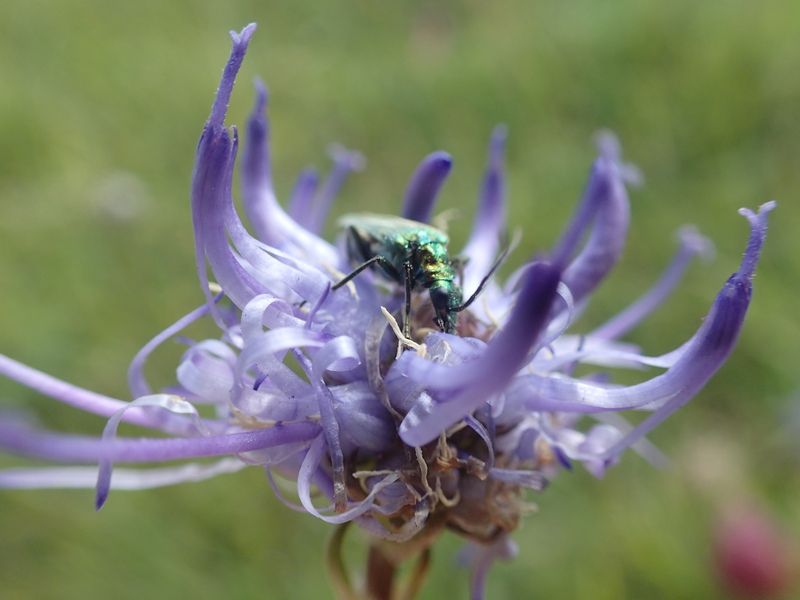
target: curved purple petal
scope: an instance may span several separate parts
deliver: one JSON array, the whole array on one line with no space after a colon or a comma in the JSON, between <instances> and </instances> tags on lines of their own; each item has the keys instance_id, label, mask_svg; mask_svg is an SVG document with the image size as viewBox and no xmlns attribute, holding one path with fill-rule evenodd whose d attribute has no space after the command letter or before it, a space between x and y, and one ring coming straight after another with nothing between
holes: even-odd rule
<instances>
[{"instance_id":1,"label":"curved purple petal","mask_svg":"<svg viewBox=\"0 0 800 600\"><path fill-rule=\"evenodd\" d=\"M176 371L178 383L194 397L196 402L209 402L217 405L223 414L227 414L228 405L231 399L230 392L234 385L234 368L236 360L236 354L229 346L219 340L207 340L195 344L186 351Z\"/></svg>"},{"instance_id":2,"label":"curved purple petal","mask_svg":"<svg viewBox=\"0 0 800 600\"><path fill-rule=\"evenodd\" d=\"M497 559L510 560L517 556L518 550L516 543L507 535L502 535L496 540L488 544L480 544L472 542L462 549L459 555L459 562L469 567L471 572L470 585L470 600L484 600L486 581L491 566Z\"/></svg>"},{"instance_id":3,"label":"curved purple petal","mask_svg":"<svg viewBox=\"0 0 800 600\"><path fill-rule=\"evenodd\" d=\"M330 456L331 464L333 470L334 496L335 505L337 512L344 512L347 501L344 467L344 459L340 437L340 427L334 408L334 401L332 392L325 384L323 379L324 373L336 363L344 363L344 369L352 368L360 362L358 352L352 339L346 336L340 336L329 341L315 353L311 366L311 370L307 373L316 393L323 431Z\"/></svg>"},{"instance_id":4,"label":"curved purple petal","mask_svg":"<svg viewBox=\"0 0 800 600\"><path fill-rule=\"evenodd\" d=\"M268 244L278 245L282 238L270 230L276 220L275 213L282 212L277 203L272 183L269 141L270 133L266 110L267 102L267 89L261 80L255 80L256 94L255 103L247 123L242 163L242 181L243 203L245 214L254 228L259 239Z\"/></svg>"},{"instance_id":5,"label":"curved purple petal","mask_svg":"<svg viewBox=\"0 0 800 600\"><path fill-rule=\"evenodd\" d=\"M148 489L190 482L197 482L212 478L222 474L238 472L248 465L235 458L226 458L211 464L192 463L173 467L142 469L116 469L111 489L133 490ZM14 468L0 470L0 488L9 489L85 489L94 488L96 484L98 468L89 466Z\"/></svg>"},{"instance_id":6,"label":"curved purple petal","mask_svg":"<svg viewBox=\"0 0 800 600\"><path fill-rule=\"evenodd\" d=\"M205 128L198 147L192 186L193 221L195 226L196 264L199 277L210 309L220 327L226 329L225 323L212 304L205 263L207 257L216 278L232 301L241 308L256 295L267 292L283 292L287 287L306 300L316 299L322 292L329 279L309 266L298 268L296 261L277 258L268 246L264 246L247 234L236 213L231 194L233 167L238 144L235 129L233 140L220 122L224 117L224 111L217 115L214 111ZM239 45L234 44L233 57L226 68L218 94L222 97L229 97L236 71L241 62ZM251 177L245 176L246 183L257 181L258 173ZM237 249L243 256L235 253L228 240L229 235ZM291 230L284 227L284 233Z\"/></svg>"},{"instance_id":7,"label":"curved purple petal","mask_svg":"<svg viewBox=\"0 0 800 600\"><path fill-rule=\"evenodd\" d=\"M56 400L93 414L109 417L122 408L126 407L129 403L75 386L39 371L0 354L0 373L7 377ZM162 429L165 424L155 415L145 410L135 409L127 412L124 421L145 427Z\"/></svg>"},{"instance_id":8,"label":"curved purple petal","mask_svg":"<svg viewBox=\"0 0 800 600\"><path fill-rule=\"evenodd\" d=\"M340 427L344 453L350 453L360 450L375 452L384 452L396 443L396 429L385 407L379 402L374 393L366 383L361 381L330 387L333 398L333 406L335 415Z\"/></svg>"},{"instance_id":9,"label":"curved purple petal","mask_svg":"<svg viewBox=\"0 0 800 600\"><path fill-rule=\"evenodd\" d=\"M405 218L424 223L428 223L430 221L437 196L452 167L452 158L448 153L441 151L436 151L425 157L414 172L407 188L401 215Z\"/></svg>"},{"instance_id":10,"label":"curved purple petal","mask_svg":"<svg viewBox=\"0 0 800 600\"><path fill-rule=\"evenodd\" d=\"M748 219L751 227L751 234L739 270L731 276L723 289L720 293L708 321L719 321L712 324L705 336L704 344L708 350L698 361L703 360L704 372L686 383L683 388L664 404L607 450L605 454L606 463L612 461L623 451L640 440L655 427L690 400L705 384L721 365L733 349L752 294L752 280L766 235L768 222L768 215L777 205L773 200L761 206L757 214L747 209L740 209L740 213ZM714 315L715 309L720 315Z\"/></svg>"},{"instance_id":11,"label":"curved purple petal","mask_svg":"<svg viewBox=\"0 0 800 600\"><path fill-rule=\"evenodd\" d=\"M109 443L97 438L82 436L58 434L0 421L0 447L13 453L62 462L80 462L91 463L106 459L118 463L160 462L174 460L230 455L299 442L308 441L319 435L321 427L311 422L278 424L272 427L224 434L190 438L118 438Z\"/></svg>"},{"instance_id":12,"label":"curved purple petal","mask_svg":"<svg viewBox=\"0 0 800 600\"><path fill-rule=\"evenodd\" d=\"M512 384L506 394L507 404L519 403L530 410L551 411L596 412L639 408L658 409L684 403L700 390L722 364L734 347L750 301L753 272L766 234L767 216L776 204L763 204L757 216L747 210L746 215L752 224L750 238L740 269L729 278L718 295L704 323L684 348L680 356L666 372L640 384L619 388L609 388L566 377L543 376L531 374L518 377ZM624 439L633 439L633 432ZM638 433L646 430L637 428ZM664 408L668 414L672 410Z\"/></svg>"},{"instance_id":13,"label":"curved purple petal","mask_svg":"<svg viewBox=\"0 0 800 600\"><path fill-rule=\"evenodd\" d=\"M272 184L269 151L269 127L266 111L267 98L266 89L261 82L256 82L256 101L248 121L242 163L241 179L243 203L247 217L254 228L259 240L276 248L287 249L320 263L336 264L338 257L334 247L318 237L293 220L283 209L277 201Z\"/></svg>"},{"instance_id":14,"label":"curved purple petal","mask_svg":"<svg viewBox=\"0 0 800 600\"><path fill-rule=\"evenodd\" d=\"M583 249L564 271L563 281L571 290L574 301L578 303L591 293L614 266L621 255L625 243L630 217L630 210L627 193L616 163L602 156L595 161L582 204L574 220L575 226L569 229L569 234L562 240L560 248L569 247L574 241L572 231L582 230L588 220L594 216L594 222L591 233ZM554 261L559 254L557 250L554 255Z\"/></svg>"},{"instance_id":15,"label":"curved purple petal","mask_svg":"<svg viewBox=\"0 0 800 600\"><path fill-rule=\"evenodd\" d=\"M493 130L489 145L488 160L471 235L461 254L469 259L464 269L464 282L462 287L470 293L477 287L481 280L491 269L499 250L500 238L505 227L506 213L505 207L506 199L506 191L504 167L504 158L507 135L507 127L500 125Z\"/></svg>"},{"instance_id":16,"label":"curved purple petal","mask_svg":"<svg viewBox=\"0 0 800 600\"><path fill-rule=\"evenodd\" d=\"M297 477L298 495L301 502L306 511L324 521L333 524L338 524L350 521L364 514L372 508L376 497L380 491L398 479L399 475L388 475L373 486L366 498L336 515L326 515L316 508L311 499L311 490L312 480L317 472L325 450L325 441L323 436L318 436L311 445L302 463Z\"/></svg>"},{"instance_id":17,"label":"curved purple petal","mask_svg":"<svg viewBox=\"0 0 800 600\"><path fill-rule=\"evenodd\" d=\"M304 227L308 225L304 219L310 214L312 203L319 185L319 174L314 168L306 168L299 174L289 199L288 210L290 217L294 219L297 223Z\"/></svg>"},{"instance_id":18,"label":"curved purple petal","mask_svg":"<svg viewBox=\"0 0 800 600\"><path fill-rule=\"evenodd\" d=\"M699 233L694 227L686 226L679 231L679 249L670 264L661 277L649 290L622 312L589 334L589 337L610 340L623 336L663 303L679 283L689 264L695 256L708 256L713 252L713 247L710 241Z\"/></svg>"},{"instance_id":19,"label":"curved purple petal","mask_svg":"<svg viewBox=\"0 0 800 600\"><path fill-rule=\"evenodd\" d=\"M323 228L333 202L350 173L362 170L366 161L360 152L349 150L339 145L334 145L328 150L333 162L333 168L315 197L308 215L305 220L306 228L314 234L319 234Z\"/></svg>"},{"instance_id":20,"label":"curved purple petal","mask_svg":"<svg viewBox=\"0 0 800 600\"><path fill-rule=\"evenodd\" d=\"M151 407L174 414L184 415L190 418L198 433L202 435L207 435L208 431L203 424L195 407L190 403L178 397L164 394L140 397L128 406L122 408L111 416L102 433L102 441L107 447L111 447L116 439L118 427L126 411L137 407ZM113 460L105 456L100 459L97 477L95 503L96 510L102 508L110 492Z\"/></svg>"},{"instance_id":21,"label":"curved purple petal","mask_svg":"<svg viewBox=\"0 0 800 600\"><path fill-rule=\"evenodd\" d=\"M529 268L512 313L506 325L492 340L480 358L454 367L449 367L422 360L406 363L413 368L418 367L411 377L429 388L446 383L460 390L450 401L433 404L426 412L411 410L400 425L399 433L404 442L411 446L421 446L431 441L453 424L479 407L495 394L504 389L515 374L526 363L529 350L533 347L547 323L547 316L553 304L561 273L559 268L549 263L539 262Z\"/></svg>"},{"instance_id":22,"label":"curved purple petal","mask_svg":"<svg viewBox=\"0 0 800 600\"><path fill-rule=\"evenodd\" d=\"M152 352L167 340L188 326L208 313L208 305L202 305L181 318L148 341L135 355L130 364L128 371L128 378L129 388L134 398L151 394L152 390L143 373L145 363ZM223 295L219 294L214 298L214 302L218 302Z\"/></svg>"},{"instance_id":23,"label":"curved purple petal","mask_svg":"<svg viewBox=\"0 0 800 600\"><path fill-rule=\"evenodd\" d=\"M206 258L210 264L215 276L227 295L237 306L244 306L250 298L265 291L244 267L241 260L231 249L225 229L225 218L230 198L227 193L233 170L234 145L228 133L221 124L217 125L210 120L204 129L199 143L192 182L192 212L195 235L196 268L209 310L222 330L226 329L226 325L215 307L206 268Z\"/></svg>"},{"instance_id":24,"label":"curved purple petal","mask_svg":"<svg viewBox=\"0 0 800 600\"><path fill-rule=\"evenodd\" d=\"M232 49L213 102L208 124L219 127L223 126L236 77L243 61L250 39L255 31L256 23L250 23L239 32L231 31Z\"/></svg>"},{"instance_id":25,"label":"curved purple petal","mask_svg":"<svg viewBox=\"0 0 800 600\"><path fill-rule=\"evenodd\" d=\"M312 266L289 256L258 241L246 231L235 209L231 193L232 179L230 170L224 180L223 204L219 208L222 212L224 227L220 227L218 214L214 234L227 232L235 248L241 254L240 263L245 272L254 282L252 287L278 295L287 294L287 288L306 301L316 302L320 296L324 294L330 280L327 276ZM238 139L234 136L231 154L231 165L235 159ZM241 307L245 305L236 303Z\"/></svg>"}]
</instances>

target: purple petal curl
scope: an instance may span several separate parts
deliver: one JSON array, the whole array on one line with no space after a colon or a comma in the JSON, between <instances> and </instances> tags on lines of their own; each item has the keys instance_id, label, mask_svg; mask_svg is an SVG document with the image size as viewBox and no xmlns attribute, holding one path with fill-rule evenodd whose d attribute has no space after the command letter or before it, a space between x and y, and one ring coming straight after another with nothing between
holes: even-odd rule
<instances>
[{"instance_id":1,"label":"purple petal curl","mask_svg":"<svg viewBox=\"0 0 800 600\"><path fill-rule=\"evenodd\" d=\"M670 466L671 462L669 458L656 446L645 437L643 437L631 445L631 449L638 454L653 467L659 469L664 469ZM618 413L610 413L600 413L593 416L597 421L612 426L624 435L631 431L633 427L623 416Z\"/></svg>"},{"instance_id":2,"label":"purple petal curl","mask_svg":"<svg viewBox=\"0 0 800 600\"><path fill-rule=\"evenodd\" d=\"M599 155L602 156L615 163L619 170L620 175L623 181L634 187L641 187L644 183L644 176L640 169L634 164L622 161L622 148L618 138L614 132L607 129L603 129L595 133L594 139Z\"/></svg>"},{"instance_id":3,"label":"purple petal curl","mask_svg":"<svg viewBox=\"0 0 800 600\"><path fill-rule=\"evenodd\" d=\"M689 264L695 256L710 256L713 252L713 245L693 227L685 226L679 230L679 248L672 261L659 280L643 295L623 311L591 333L588 337L611 340L621 337L636 326L653 311L660 306L673 291L682 278Z\"/></svg>"},{"instance_id":4,"label":"purple petal curl","mask_svg":"<svg viewBox=\"0 0 800 600\"><path fill-rule=\"evenodd\" d=\"M259 372L267 375L270 381L283 392L294 397L301 397L309 392L310 386L282 362L287 351L302 348L318 348L323 346L325 341L322 335L304 328L285 327L270 330L249 341L239 356L237 364L236 375L236 380L242 380L246 372L253 367L257 367Z\"/></svg>"},{"instance_id":5,"label":"purple petal curl","mask_svg":"<svg viewBox=\"0 0 800 600\"><path fill-rule=\"evenodd\" d=\"M405 218L424 223L428 223L430 221L437 196L452 167L452 158L448 153L441 151L436 151L425 157L419 165L412 176L405 195L401 216Z\"/></svg>"},{"instance_id":6,"label":"purple petal curl","mask_svg":"<svg viewBox=\"0 0 800 600\"><path fill-rule=\"evenodd\" d=\"M333 395L323 379L324 373L335 363L343 361L346 363L345 369L354 367L360 360L354 341L346 336L341 336L331 340L316 352L308 375L315 390L318 402L320 417L333 471L334 499L336 511L340 513L346 509L347 500L344 467L344 459L340 437L340 426L335 413Z\"/></svg>"},{"instance_id":7,"label":"purple petal curl","mask_svg":"<svg viewBox=\"0 0 800 600\"><path fill-rule=\"evenodd\" d=\"M507 405L512 407L516 403L534 411L566 411L586 413L644 408L658 411L626 436L623 443L630 445L699 391L724 362L734 346L743 322L750 301L753 271L766 233L767 215L775 206L773 202L762 205L757 216L747 210L746 214L751 224L750 239L739 271L733 274L723 286L703 324L689 342L683 346L680 356L666 372L640 384L619 388L609 388L567 377L523 375L515 379L506 394Z\"/></svg>"},{"instance_id":8,"label":"purple petal curl","mask_svg":"<svg viewBox=\"0 0 800 600\"><path fill-rule=\"evenodd\" d=\"M492 437L486 427L474 417L469 415L464 417L464 421L468 427L474 431L481 439L485 444L487 451L487 457L485 461L487 472L494 468L495 458L494 443ZM488 404L483 407L488 409ZM491 411L487 411L491 417Z\"/></svg>"},{"instance_id":9,"label":"purple petal curl","mask_svg":"<svg viewBox=\"0 0 800 600\"><path fill-rule=\"evenodd\" d=\"M236 360L236 354L229 346L218 340L205 340L191 346L184 354L177 369L177 379L181 386L192 395L195 402L205 402L217 405L220 413L227 415L228 404L230 400L230 393L234 383L234 368Z\"/></svg>"},{"instance_id":10,"label":"purple petal curl","mask_svg":"<svg viewBox=\"0 0 800 600\"><path fill-rule=\"evenodd\" d=\"M500 125L493 130L489 145L488 160L471 235L461 254L469 259L464 269L464 282L462 287L469 293L476 289L480 281L489 272L499 250L500 238L506 225L506 191L504 167L504 158L507 135L507 127Z\"/></svg>"},{"instance_id":11,"label":"purple petal curl","mask_svg":"<svg viewBox=\"0 0 800 600\"><path fill-rule=\"evenodd\" d=\"M531 265L524 277L524 283L518 295L514 309L505 327L493 338L480 358L454 367L443 366L420 358L407 352L409 359L394 364L404 363L408 369L407 376L430 389L445 387L456 388L460 391L450 401L432 404L427 410L411 410L400 425L399 433L404 442L411 446L421 446L431 441L453 424L479 407L495 394L504 389L515 374L526 362L529 350L533 347L547 323L547 317L554 301L561 273L559 268L547 262L541 262Z\"/></svg>"},{"instance_id":12,"label":"purple petal curl","mask_svg":"<svg viewBox=\"0 0 800 600\"><path fill-rule=\"evenodd\" d=\"M152 352L167 340L208 313L208 305L204 304L181 318L155 336L138 351L131 362L128 371L128 382L131 393L134 398L151 394L152 390L145 377L143 371L146 361ZM218 294L214 299L215 304L222 298L222 294Z\"/></svg>"},{"instance_id":13,"label":"purple petal curl","mask_svg":"<svg viewBox=\"0 0 800 600\"><path fill-rule=\"evenodd\" d=\"M378 493L384 488L397 480L399 476L395 474L388 475L379 482L375 484L366 498L340 513L335 515L328 515L324 514L314 506L311 497L311 488L312 480L320 465L325 449L324 436L319 436L311 445L302 464L297 478L298 494L300 501L307 512L328 523L338 524L350 521L364 514L371 509Z\"/></svg>"},{"instance_id":14,"label":"purple petal curl","mask_svg":"<svg viewBox=\"0 0 800 600\"><path fill-rule=\"evenodd\" d=\"M283 237L272 229L278 228L275 215L282 211L277 202L272 183L269 141L270 133L266 111L267 99L267 89L261 80L255 80L256 96L255 103L247 124L242 164L242 180L243 202L246 215L256 232L257 237L265 243L279 246Z\"/></svg>"},{"instance_id":15,"label":"purple petal curl","mask_svg":"<svg viewBox=\"0 0 800 600\"><path fill-rule=\"evenodd\" d=\"M163 394L140 397L128 406L122 408L111 416L103 431L102 439L105 444L111 446L116 438L118 427L128 409L139 407L151 407L167 411L173 414L184 415L190 418L198 433L202 435L207 435L208 431L203 424L195 407L190 403L179 397ZM104 505L111 487L112 461L107 458L102 458L99 462L96 488L95 505L97 511Z\"/></svg>"}]
</instances>

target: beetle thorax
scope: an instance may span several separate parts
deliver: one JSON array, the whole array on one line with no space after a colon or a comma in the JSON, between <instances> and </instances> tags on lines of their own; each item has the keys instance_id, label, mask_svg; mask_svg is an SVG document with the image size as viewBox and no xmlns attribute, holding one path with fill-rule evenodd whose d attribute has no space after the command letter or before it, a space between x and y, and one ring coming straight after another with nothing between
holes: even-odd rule
<instances>
[{"instance_id":1,"label":"beetle thorax","mask_svg":"<svg viewBox=\"0 0 800 600\"><path fill-rule=\"evenodd\" d=\"M430 243L418 248L418 270L417 277L424 287L429 288L442 282L447 281L452 282L455 278L455 274L448 255L446 246L442 244Z\"/></svg>"}]
</instances>

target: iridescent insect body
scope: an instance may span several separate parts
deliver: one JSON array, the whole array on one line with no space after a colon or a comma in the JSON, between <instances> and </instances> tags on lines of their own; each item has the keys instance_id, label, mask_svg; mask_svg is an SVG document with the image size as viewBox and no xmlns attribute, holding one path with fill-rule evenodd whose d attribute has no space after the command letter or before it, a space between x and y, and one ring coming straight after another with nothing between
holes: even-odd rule
<instances>
[{"instance_id":1,"label":"iridescent insect body","mask_svg":"<svg viewBox=\"0 0 800 600\"><path fill-rule=\"evenodd\" d=\"M449 239L443 231L426 224L394 216L360 213L343 216L338 223L347 231L347 251L351 261L361 263L354 270L333 286L334 290L346 284L365 269L374 265L390 279L405 287L405 300L403 328L407 337L410 331L411 294L415 289L424 288L428 290L435 314L434 322L441 331L455 334L458 313L468 307L477 296L506 253L501 256L467 302L463 302L462 288L456 283L456 261L450 257L447 247Z\"/></svg>"}]
</instances>

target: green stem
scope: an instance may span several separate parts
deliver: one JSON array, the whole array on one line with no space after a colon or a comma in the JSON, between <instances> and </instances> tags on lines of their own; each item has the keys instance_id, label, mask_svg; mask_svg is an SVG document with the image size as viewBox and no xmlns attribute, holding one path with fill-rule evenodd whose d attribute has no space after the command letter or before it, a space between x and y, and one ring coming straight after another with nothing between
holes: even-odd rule
<instances>
[{"instance_id":1,"label":"green stem","mask_svg":"<svg viewBox=\"0 0 800 600\"><path fill-rule=\"evenodd\" d=\"M346 522L337 526L332 535L327 546L325 557L326 568L337 597L341 600L361 600L358 594L353 589L351 585L344 566L342 555L342 546L345 534L351 522Z\"/></svg>"}]
</instances>

